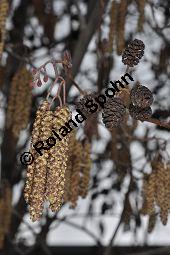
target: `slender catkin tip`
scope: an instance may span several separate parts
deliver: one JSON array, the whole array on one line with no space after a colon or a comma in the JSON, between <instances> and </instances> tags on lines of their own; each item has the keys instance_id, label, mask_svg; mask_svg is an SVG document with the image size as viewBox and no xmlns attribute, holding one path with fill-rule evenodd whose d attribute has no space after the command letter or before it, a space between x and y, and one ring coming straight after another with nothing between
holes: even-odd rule
<instances>
[{"instance_id":1,"label":"slender catkin tip","mask_svg":"<svg viewBox=\"0 0 170 255\"><path fill-rule=\"evenodd\" d=\"M155 227L156 223L156 217L157 219L156 214L153 214L149 216L148 229L147 228L148 233L152 233Z\"/></svg>"}]
</instances>

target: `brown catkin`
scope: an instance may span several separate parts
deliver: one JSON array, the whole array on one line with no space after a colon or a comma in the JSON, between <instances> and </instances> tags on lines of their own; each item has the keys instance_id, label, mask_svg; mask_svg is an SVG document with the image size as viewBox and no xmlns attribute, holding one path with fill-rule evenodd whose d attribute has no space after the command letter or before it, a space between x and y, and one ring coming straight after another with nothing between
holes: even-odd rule
<instances>
[{"instance_id":1,"label":"brown catkin","mask_svg":"<svg viewBox=\"0 0 170 255\"><path fill-rule=\"evenodd\" d=\"M164 201L165 189L164 184L165 176L164 176L165 174L164 167L162 162L154 161L152 163L152 167L155 171L156 169L156 197L155 197L157 205L161 208L163 205Z\"/></svg>"},{"instance_id":2,"label":"brown catkin","mask_svg":"<svg viewBox=\"0 0 170 255\"><path fill-rule=\"evenodd\" d=\"M50 204L50 208L53 212L57 212L61 207L62 206L65 187L65 175L67 164L68 159L69 139L70 137L68 133L65 137L63 137L61 141L57 140L55 146L52 147L49 152L49 158L47 166L48 168L47 178L46 197ZM55 131L60 130L63 125L70 119L71 114L69 109L66 105L53 114L53 127Z\"/></svg>"},{"instance_id":3,"label":"brown catkin","mask_svg":"<svg viewBox=\"0 0 170 255\"><path fill-rule=\"evenodd\" d=\"M74 141L74 146L71 157L70 159L72 163L72 167L70 179L70 195L71 193L70 199L71 207L74 208L76 207L79 194L79 188L80 176L80 172L82 160L82 155L83 149L82 145L79 141L75 140Z\"/></svg>"},{"instance_id":4,"label":"brown catkin","mask_svg":"<svg viewBox=\"0 0 170 255\"><path fill-rule=\"evenodd\" d=\"M147 184L145 187L144 193L147 205L147 213L150 215L152 215L154 210L154 201L155 191L156 179L156 175L154 171L149 175L149 176Z\"/></svg>"},{"instance_id":5,"label":"brown catkin","mask_svg":"<svg viewBox=\"0 0 170 255\"><path fill-rule=\"evenodd\" d=\"M0 66L0 90L2 87L4 82L5 72L6 68L2 66Z\"/></svg>"},{"instance_id":6,"label":"brown catkin","mask_svg":"<svg viewBox=\"0 0 170 255\"><path fill-rule=\"evenodd\" d=\"M123 212L123 220L124 224L129 224L130 222L131 217L133 213L133 212L129 199L129 197L128 197L125 202L125 208Z\"/></svg>"},{"instance_id":7,"label":"brown catkin","mask_svg":"<svg viewBox=\"0 0 170 255\"><path fill-rule=\"evenodd\" d=\"M74 131L73 130L71 134L70 134L69 151L69 156L68 160L67 165L65 176L66 179L65 184L64 200L65 202L69 202L71 197L71 177L73 165L73 157L72 153L73 154L76 141L76 132Z\"/></svg>"},{"instance_id":8,"label":"brown catkin","mask_svg":"<svg viewBox=\"0 0 170 255\"><path fill-rule=\"evenodd\" d=\"M167 195L168 209L170 209L170 163L168 162L166 166L166 170L167 174L166 179L167 177L167 186L166 184L167 190Z\"/></svg>"},{"instance_id":9,"label":"brown catkin","mask_svg":"<svg viewBox=\"0 0 170 255\"><path fill-rule=\"evenodd\" d=\"M127 9L128 1L126 0L121 0L119 5L119 9L117 17L117 54L120 55L121 55L125 47L125 21Z\"/></svg>"},{"instance_id":10,"label":"brown catkin","mask_svg":"<svg viewBox=\"0 0 170 255\"><path fill-rule=\"evenodd\" d=\"M24 197L27 203L31 202L30 201L30 197L32 192L32 188L34 173L35 163L35 159L39 156L33 147L34 144L40 140L41 140L41 130L42 120L44 113L48 108L49 107L49 103L47 101L43 101L43 102L37 111L35 121L34 121L32 133L31 138L30 150L29 152L33 154L34 159L33 163L27 167L26 182L24 190Z\"/></svg>"},{"instance_id":11,"label":"brown catkin","mask_svg":"<svg viewBox=\"0 0 170 255\"><path fill-rule=\"evenodd\" d=\"M4 232L4 217L3 217L5 213L5 202L1 194L0 199L0 251L3 247L5 235Z\"/></svg>"},{"instance_id":12,"label":"brown catkin","mask_svg":"<svg viewBox=\"0 0 170 255\"><path fill-rule=\"evenodd\" d=\"M110 20L109 33L108 48L108 52L111 54L113 50L113 45L115 36L116 26L116 22L117 8L117 4L115 0L113 0L111 5L110 14Z\"/></svg>"},{"instance_id":13,"label":"brown catkin","mask_svg":"<svg viewBox=\"0 0 170 255\"><path fill-rule=\"evenodd\" d=\"M153 214L149 216L148 227L147 231L149 232L147 233L151 233L154 229L156 224L156 214Z\"/></svg>"},{"instance_id":14,"label":"brown catkin","mask_svg":"<svg viewBox=\"0 0 170 255\"><path fill-rule=\"evenodd\" d=\"M84 143L83 151L82 156L82 160L81 175L79 191L79 195L83 198L85 198L88 192L90 177L90 173L92 162L90 155L91 155L91 146L87 139Z\"/></svg>"},{"instance_id":15,"label":"brown catkin","mask_svg":"<svg viewBox=\"0 0 170 255\"><path fill-rule=\"evenodd\" d=\"M5 207L4 222L4 230L5 234L8 234L9 232L11 220L12 208L12 194L10 186L7 183L5 186L4 195Z\"/></svg>"},{"instance_id":16,"label":"brown catkin","mask_svg":"<svg viewBox=\"0 0 170 255\"><path fill-rule=\"evenodd\" d=\"M5 235L6 235L9 233L10 229L11 218L12 210L12 194L11 189L8 183L4 183L2 186L1 190L0 199L0 249L2 249L4 244Z\"/></svg>"},{"instance_id":17,"label":"brown catkin","mask_svg":"<svg viewBox=\"0 0 170 255\"><path fill-rule=\"evenodd\" d=\"M12 80L11 87L8 104L7 111L7 127L12 129L12 131L15 137L18 138L19 134L22 129L26 128L29 122L29 118L31 109L32 99L32 95L31 90L29 84L31 80L31 74L27 71L25 67L21 67L15 75Z\"/></svg>"},{"instance_id":18,"label":"brown catkin","mask_svg":"<svg viewBox=\"0 0 170 255\"><path fill-rule=\"evenodd\" d=\"M44 151L42 156L37 157L35 160L34 176L32 190L30 206L29 211L30 209L30 215L32 220L34 221L39 219L42 214L43 210L43 204L45 200L46 183L47 177L47 164L49 152L48 150ZM41 127L41 134L40 132L41 139L44 143L51 136L52 128L53 122L52 124L53 115L52 111L48 110L46 110L43 114L42 118Z\"/></svg>"},{"instance_id":19,"label":"brown catkin","mask_svg":"<svg viewBox=\"0 0 170 255\"><path fill-rule=\"evenodd\" d=\"M156 170L156 197L155 197L157 205L160 207L160 217L163 224L166 225L168 217L168 208L167 191L167 181L166 177L167 175L166 170L161 158L153 160L152 164L152 168Z\"/></svg>"},{"instance_id":20,"label":"brown catkin","mask_svg":"<svg viewBox=\"0 0 170 255\"><path fill-rule=\"evenodd\" d=\"M138 8L139 12L138 25L137 23L138 31L138 32L142 32L143 30L143 26L145 18L145 12L144 14L145 8L146 0L137 0Z\"/></svg>"},{"instance_id":21,"label":"brown catkin","mask_svg":"<svg viewBox=\"0 0 170 255\"><path fill-rule=\"evenodd\" d=\"M0 58L1 58L4 46L6 34L6 30L5 28L6 24L6 20L9 7L9 3L8 0L1 0L0 3Z\"/></svg>"}]
</instances>

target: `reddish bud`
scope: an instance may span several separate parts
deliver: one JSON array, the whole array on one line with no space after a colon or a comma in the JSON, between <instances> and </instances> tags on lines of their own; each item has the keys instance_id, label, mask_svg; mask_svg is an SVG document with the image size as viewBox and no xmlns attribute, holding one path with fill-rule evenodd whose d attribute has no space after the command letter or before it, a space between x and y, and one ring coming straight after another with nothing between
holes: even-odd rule
<instances>
[{"instance_id":1,"label":"reddish bud","mask_svg":"<svg viewBox=\"0 0 170 255\"><path fill-rule=\"evenodd\" d=\"M35 68L34 69L33 67L32 72L34 76L37 72L37 69Z\"/></svg>"},{"instance_id":2,"label":"reddish bud","mask_svg":"<svg viewBox=\"0 0 170 255\"><path fill-rule=\"evenodd\" d=\"M33 88L36 86L35 82L31 81L33 82L30 82L30 87Z\"/></svg>"},{"instance_id":3,"label":"reddish bud","mask_svg":"<svg viewBox=\"0 0 170 255\"><path fill-rule=\"evenodd\" d=\"M47 82L48 80L48 76L46 74L43 79L44 82Z\"/></svg>"},{"instance_id":4,"label":"reddish bud","mask_svg":"<svg viewBox=\"0 0 170 255\"><path fill-rule=\"evenodd\" d=\"M40 79L38 79L37 84L38 87L41 87L42 85L42 83Z\"/></svg>"}]
</instances>

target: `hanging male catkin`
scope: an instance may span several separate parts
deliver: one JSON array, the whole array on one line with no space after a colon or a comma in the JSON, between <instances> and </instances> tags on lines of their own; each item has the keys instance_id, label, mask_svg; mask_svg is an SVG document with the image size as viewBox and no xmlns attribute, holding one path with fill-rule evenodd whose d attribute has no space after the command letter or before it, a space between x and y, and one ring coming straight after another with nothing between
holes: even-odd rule
<instances>
[{"instance_id":1,"label":"hanging male catkin","mask_svg":"<svg viewBox=\"0 0 170 255\"><path fill-rule=\"evenodd\" d=\"M33 146L34 144L40 140L41 140L41 131L42 121L44 114L44 112L46 112L49 106L49 104L47 101L43 101L42 105L39 108L36 113L36 117L33 126L33 128L31 137L30 152L33 155L34 159L33 163L27 167L26 182L24 190L24 198L29 205L31 196L32 191L32 187L34 174L35 164L35 159L40 156L39 155L35 150Z\"/></svg>"},{"instance_id":2,"label":"hanging male catkin","mask_svg":"<svg viewBox=\"0 0 170 255\"><path fill-rule=\"evenodd\" d=\"M119 5L117 17L117 54L120 55L121 55L124 49L125 45L125 21L127 8L128 2L127 0L121 0Z\"/></svg>"},{"instance_id":3,"label":"hanging male catkin","mask_svg":"<svg viewBox=\"0 0 170 255\"><path fill-rule=\"evenodd\" d=\"M82 159L82 155L83 149L82 145L79 141L75 140L74 143L73 151L70 153L72 153L70 161L71 161L72 165L72 169L70 179L70 195L71 193L70 199L71 207L74 208L76 207L79 193L79 188L80 174Z\"/></svg>"},{"instance_id":4,"label":"hanging male catkin","mask_svg":"<svg viewBox=\"0 0 170 255\"><path fill-rule=\"evenodd\" d=\"M2 249L4 244L5 235L9 234L10 228L11 219L12 211L12 194L11 189L8 183L3 183L2 188L1 186L0 203L0 249Z\"/></svg>"},{"instance_id":5,"label":"hanging male catkin","mask_svg":"<svg viewBox=\"0 0 170 255\"><path fill-rule=\"evenodd\" d=\"M48 160L49 150L45 151L44 151L42 156L37 157L35 160L34 172L34 176L32 188L31 200L29 209L31 218L33 221L37 220L41 217L43 210L43 206L45 199L46 186L47 178L47 164ZM52 130L52 124L53 115L52 111L48 110L46 110L43 115L42 118L41 129L41 133L40 133L42 141L45 143L46 140L51 136Z\"/></svg>"},{"instance_id":6,"label":"hanging male catkin","mask_svg":"<svg viewBox=\"0 0 170 255\"><path fill-rule=\"evenodd\" d=\"M31 109L32 99L32 95L29 84L31 80L31 74L27 71L25 67L20 68L15 75L12 80L10 93L8 102L7 113L7 119L6 124L7 122L7 127L12 129L12 132L17 139L22 129L26 128L29 122L29 118Z\"/></svg>"},{"instance_id":7,"label":"hanging male catkin","mask_svg":"<svg viewBox=\"0 0 170 255\"><path fill-rule=\"evenodd\" d=\"M90 173L92 162L90 155L91 155L91 147L90 143L86 140L84 143L82 154L81 172L80 184L79 191L79 195L83 198L85 198L88 192L89 186L90 177Z\"/></svg>"},{"instance_id":8,"label":"hanging male catkin","mask_svg":"<svg viewBox=\"0 0 170 255\"><path fill-rule=\"evenodd\" d=\"M117 8L117 4L115 0L113 0L111 6L110 13L109 17L110 15L110 20L109 33L108 48L108 52L111 54L113 50L113 45L115 36L116 28L116 19L117 13L116 13L117 11L116 6Z\"/></svg>"},{"instance_id":9,"label":"hanging male catkin","mask_svg":"<svg viewBox=\"0 0 170 255\"><path fill-rule=\"evenodd\" d=\"M46 197L50 204L50 208L53 212L57 212L60 208L62 206L65 187L65 173L67 165L68 158L69 140L69 134L68 134L64 137L63 137L61 141L57 141L55 145L49 151L49 158L47 166L48 167L47 180L46 193ZM70 118L71 112L70 114L69 107L65 106L53 113L53 126L54 130L59 130Z\"/></svg>"},{"instance_id":10,"label":"hanging male catkin","mask_svg":"<svg viewBox=\"0 0 170 255\"><path fill-rule=\"evenodd\" d=\"M137 28L138 28L138 32L142 32L143 30L143 26L145 19L145 10L146 0L137 0L139 14Z\"/></svg>"},{"instance_id":11,"label":"hanging male catkin","mask_svg":"<svg viewBox=\"0 0 170 255\"><path fill-rule=\"evenodd\" d=\"M9 7L9 3L8 0L1 0L0 3L0 58L1 58L4 46L6 34L6 30L5 28L7 15Z\"/></svg>"}]
</instances>

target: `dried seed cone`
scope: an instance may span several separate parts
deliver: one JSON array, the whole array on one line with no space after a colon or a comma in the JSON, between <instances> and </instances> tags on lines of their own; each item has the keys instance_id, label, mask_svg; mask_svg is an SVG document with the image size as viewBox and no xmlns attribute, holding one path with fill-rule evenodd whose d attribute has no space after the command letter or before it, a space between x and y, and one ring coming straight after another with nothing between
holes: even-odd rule
<instances>
[{"instance_id":1,"label":"dried seed cone","mask_svg":"<svg viewBox=\"0 0 170 255\"><path fill-rule=\"evenodd\" d=\"M49 157L47 167L48 167L47 180L46 193L46 197L50 204L50 209L54 212L58 212L62 205L65 187L65 175L67 164L68 159L69 141L70 136L66 135L61 141L56 140L56 145L51 148L49 152ZM55 130L59 130L70 118L71 114L68 107L66 106L65 106L58 111L56 111L53 115L53 129Z\"/></svg>"},{"instance_id":2,"label":"dried seed cone","mask_svg":"<svg viewBox=\"0 0 170 255\"><path fill-rule=\"evenodd\" d=\"M92 109L92 110L94 109L95 110L96 109L96 111L100 111L101 109L100 105L98 104L97 103L94 99L94 98L98 96L98 93L95 92L84 96L83 96L76 105L76 109L78 109L87 117L91 115L93 113L89 110ZM98 106L98 108L96 108L97 107L92 105L94 104ZM88 105L88 107L85 106L86 102Z\"/></svg>"},{"instance_id":3,"label":"dried seed cone","mask_svg":"<svg viewBox=\"0 0 170 255\"><path fill-rule=\"evenodd\" d=\"M122 62L126 65L130 67L132 67L138 64L140 60L144 54L144 50L145 46L143 42L140 40L136 39L129 43L129 44L125 50L124 51L122 55Z\"/></svg>"},{"instance_id":4,"label":"dried seed cone","mask_svg":"<svg viewBox=\"0 0 170 255\"><path fill-rule=\"evenodd\" d=\"M44 151L42 156L40 156L35 159L34 172L33 182L32 189L30 205L29 209L30 213L30 216L33 221L37 220L41 217L43 210L43 204L45 200L46 183L47 171L47 167L48 157L49 151ZM45 142L51 135L53 122L52 124L53 117L53 113L49 110L47 110L43 113L42 118L41 127L41 131L40 136L41 134L41 139L45 144Z\"/></svg>"},{"instance_id":5,"label":"dried seed cone","mask_svg":"<svg viewBox=\"0 0 170 255\"><path fill-rule=\"evenodd\" d=\"M1 0L0 3L0 58L1 56L3 51L4 45L6 34L6 30L5 28L7 15L9 7L9 4L7 0Z\"/></svg>"},{"instance_id":6,"label":"dried seed cone","mask_svg":"<svg viewBox=\"0 0 170 255\"><path fill-rule=\"evenodd\" d=\"M153 102L153 97L152 93L147 87L143 86L138 83L137 82L137 86L136 84L132 89L130 93L130 99L132 104L137 107L143 108L147 108L151 106Z\"/></svg>"},{"instance_id":7,"label":"dried seed cone","mask_svg":"<svg viewBox=\"0 0 170 255\"><path fill-rule=\"evenodd\" d=\"M31 141L30 150L29 152L33 155L34 159L33 163L27 167L26 180L24 191L24 196L25 200L29 205L30 200L31 192L32 194L32 189L34 173L35 165L36 167L35 160L39 155L35 150L33 146L34 144L40 140L41 140L41 132L42 120L45 113L48 110L49 104L47 101L43 101L42 105L41 105L37 111L35 120L33 126L32 134L31 137Z\"/></svg>"},{"instance_id":8,"label":"dried seed cone","mask_svg":"<svg viewBox=\"0 0 170 255\"><path fill-rule=\"evenodd\" d=\"M147 228L148 233L152 233L155 227L156 223L156 214L153 214L149 216L148 229Z\"/></svg>"},{"instance_id":9,"label":"dried seed cone","mask_svg":"<svg viewBox=\"0 0 170 255\"><path fill-rule=\"evenodd\" d=\"M79 195L83 198L85 198L88 192L90 177L90 173L92 162L90 155L91 153L91 144L86 140L84 144L84 146L82 155L82 159L81 176L80 180Z\"/></svg>"},{"instance_id":10,"label":"dried seed cone","mask_svg":"<svg viewBox=\"0 0 170 255\"><path fill-rule=\"evenodd\" d=\"M129 112L132 118L137 120L144 121L150 118L152 114L152 110L151 107L145 108L145 109L134 106L131 104L129 107Z\"/></svg>"},{"instance_id":11,"label":"dried seed cone","mask_svg":"<svg viewBox=\"0 0 170 255\"><path fill-rule=\"evenodd\" d=\"M26 128L29 122L29 118L31 109L32 101L32 95L29 84L31 80L31 74L27 71L25 67L24 67L20 69L19 69L15 76L13 77L11 87L8 104L7 113L7 127L12 129L12 131L15 137L18 138L19 134L22 129Z\"/></svg>"},{"instance_id":12,"label":"dried seed cone","mask_svg":"<svg viewBox=\"0 0 170 255\"><path fill-rule=\"evenodd\" d=\"M120 126L123 121L125 117L126 112L126 108L123 103L121 99L119 98L110 98L105 105L105 107L102 114L103 121L106 127L111 130L115 127L116 127Z\"/></svg>"}]
</instances>

